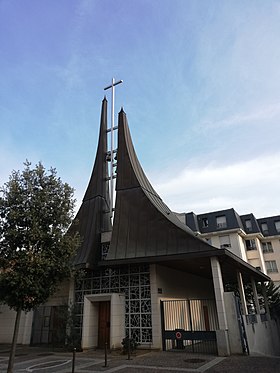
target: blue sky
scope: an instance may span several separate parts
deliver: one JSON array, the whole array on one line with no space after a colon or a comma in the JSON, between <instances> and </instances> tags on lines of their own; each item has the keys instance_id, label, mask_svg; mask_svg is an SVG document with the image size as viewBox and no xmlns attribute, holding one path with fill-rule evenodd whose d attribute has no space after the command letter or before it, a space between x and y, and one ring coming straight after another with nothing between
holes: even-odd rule
<instances>
[{"instance_id":1,"label":"blue sky","mask_svg":"<svg viewBox=\"0 0 280 373\"><path fill-rule=\"evenodd\" d=\"M96 151L101 101L104 95L103 88L109 84L112 78L123 79L124 83L116 88L116 114L122 105L126 111L136 151L145 171L155 188L170 208L178 212L189 211L200 213L233 207L241 214L252 212L258 217L280 215L280 145L280 1L194 0L0 0L0 127L0 185L7 181L12 169L21 169L26 158L34 164L40 161L47 167L56 167L61 178L75 188L78 205L88 184Z\"/></svg>"}]
</instances>

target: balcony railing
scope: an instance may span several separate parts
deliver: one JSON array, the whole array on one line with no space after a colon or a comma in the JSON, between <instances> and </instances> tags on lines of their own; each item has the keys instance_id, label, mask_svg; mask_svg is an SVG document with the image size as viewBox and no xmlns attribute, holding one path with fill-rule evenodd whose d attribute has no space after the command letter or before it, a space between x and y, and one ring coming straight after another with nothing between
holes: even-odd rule
<instances>
[{"instance_id":1,"label":"balcony railing","mask_svg":"<svg viewBox=\"0 0 280 373\"><path fill-rule=\"evenodd\" d=\"M257 323L257 318L256 314L250 314L246 315L246 320L247 324L253 324Z\"/></svg>"},{"instance_id":2,"label":"balcony railing","mask_svg":"<svg viewBox=\"0 0 280 373\"><path fill-rule=\"evenodd\" d=\"M227 223L225 222L221 223L217 223L217 228L219 229L223 228L227 228Z\"/></svg>"},{"instance_id":3,"label":"balcony railing","mask_svg":"<svg viewBox=\"0 0 280 373\"><path fill-rule=\"evenodd\" d=\"M222 249L224 249L231 248L231 244L221 244L220 247Z\"/></svg>"},{"instance_id":4,"label":"balcony railing","mask_svg":"<svg viewBox=\"0 0 280 373\"><path fill-rule=\"evenodd\" d=\"M263 322L268 321L268 318L266 313L262 314L260 314L261 321Z\"/></svg>"}]
</instances>

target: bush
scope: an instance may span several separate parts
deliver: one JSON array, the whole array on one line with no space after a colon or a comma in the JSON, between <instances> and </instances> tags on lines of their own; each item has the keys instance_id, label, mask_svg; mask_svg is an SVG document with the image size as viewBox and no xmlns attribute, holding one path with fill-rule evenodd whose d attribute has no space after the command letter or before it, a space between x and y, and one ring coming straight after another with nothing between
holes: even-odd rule
<instances>
[{"instance_id":1,"label":"bush","mask_svg":"<svg viewBox=\"0 0 280 373\"><path fill-rule=\"evenodd\" d=\"M137 348L140 344L132 338L129 338L127 335L122 341L123 348L123 352L124 354L128 354L129 350L129 346L130 348L130 353L133 353Z\"/></svg>"}]
</instances>

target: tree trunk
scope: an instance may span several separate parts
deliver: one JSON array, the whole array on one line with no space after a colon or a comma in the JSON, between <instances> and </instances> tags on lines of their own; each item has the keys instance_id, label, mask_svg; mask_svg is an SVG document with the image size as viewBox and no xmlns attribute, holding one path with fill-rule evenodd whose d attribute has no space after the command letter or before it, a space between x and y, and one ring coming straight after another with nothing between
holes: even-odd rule
<instances>
[{"instance_id":1,"label":"tree trunk","mask_svg":"<svg viewBox=\"0 0 280 373\"><path fill-rule=\"evenodd\" d=\"M11 349L10 353L8 366L7 373L13 373L13 368L15 357L16 347L18 336L19 328L21 313L21 309L18 309L17 311L14 329L13 339L12 342Z\"/></svg>"}]
</instances>

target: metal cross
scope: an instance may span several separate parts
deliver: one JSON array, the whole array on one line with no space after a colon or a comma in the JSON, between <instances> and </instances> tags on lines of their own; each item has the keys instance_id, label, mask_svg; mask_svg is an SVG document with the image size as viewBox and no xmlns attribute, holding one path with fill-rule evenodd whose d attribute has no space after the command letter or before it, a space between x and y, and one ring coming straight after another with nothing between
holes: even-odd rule
<instances>
[{"instance_id":1,"label":"metal cross","mask_svg":"<svg viewBox=\"0 0 280 373\"><path fill-rule=\"evenodd\" d=\"M114 179L113 170L114 164L113 160L114 150L114 130L118 128L114 126L114 113L115 87L117 85L123 83L123 79L116 82L114 78L112 78L112 84L104 88L104 90L112 89L111 94L111 128L107 130L109 131L107 132L111 132L111 140L110 159L111 163L110 172L110 206L111 216L113 219L113 208L114 188Z\"/></svg>"}]
</instances>

